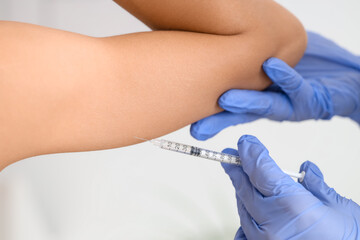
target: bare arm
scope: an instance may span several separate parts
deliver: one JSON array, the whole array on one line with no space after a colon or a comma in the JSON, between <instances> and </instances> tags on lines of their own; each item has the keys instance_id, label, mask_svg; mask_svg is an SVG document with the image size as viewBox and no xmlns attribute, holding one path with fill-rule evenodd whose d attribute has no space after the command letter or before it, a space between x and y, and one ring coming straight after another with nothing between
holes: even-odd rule
<instances>
[{"instance_id":1,"label":"bare arm","mask_svg":"<svg viewBox=\"0 0 360 240\"><path fill-rule=\"evenodd\" d=\"M181 1L173 0L113 0L118 4L124 8L143 22L153 30L179 30L214 34L221 35L234 35L243 33L247 30L253 30L256 22L261 20L258 7L267 8L266 4L270 0L254 0L250 1L242 0L185 0Z\"/></svg>"},{"instance_id":2,"label":"bare arm","mask_svg":"<svg viewBox=\"0 0 360 240\"><path fill-rule=\"evenodd\" d=\"M254 41L254 39L263 39L263 32L256 31L238 35L226 36L174 31L142 33L98 39L61 31L31 25L8 22L0 22L0 160L0 169L14 162L27 157L50 153L104 149L124 146L136 143L134 136L153 138L171 132L199 119L219 111L216 101L220 94L231 88L261 89L269 84L261 69L262 62L269 57L282 55L281 49L271 48L262 41ZM300 56L303 49L298 47L296 51Z\"/></svg>"},{"instance_id":3,"label":"bare arm","mask_svg":"<svg viewBox=\"0 0 360 240\"><path fill-rule=\"evenodd\" d=\"M184 0L180 1L176 0L113 0L117 3L154 30L175 30L196 32L220 35L234 35L247 34L251 33L253 40L262 45L268 47L267 51L271 51L290 65L294 66L302 56L306 43L306 35L302 25L291 13L272 0Z\"/></svg>"}]
</instances>

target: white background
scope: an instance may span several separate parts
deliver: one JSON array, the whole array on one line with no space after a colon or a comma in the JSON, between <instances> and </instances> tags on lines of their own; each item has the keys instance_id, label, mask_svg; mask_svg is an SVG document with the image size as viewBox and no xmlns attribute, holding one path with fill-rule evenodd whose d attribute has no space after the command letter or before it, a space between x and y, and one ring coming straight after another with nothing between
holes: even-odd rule
<instances>
[{"instance_id":1,"label":"white background","mask_svg":"<svg viewBox=\"0 0 360 240\"><path fill-rule=\"evenodd\" d=\"M0 175L0 240L35 239L84 239L88 240L97 239L146 239L150 240L175 239L232 239L239 224L233 187L219 164L156 149L147 143L134 146L106 151L41 156L25 160L6 168ZM166 136L165 138L218 150L228 147L235 147L238 138L244 134L254 134L268 147L272 156L283 169L296 171L304 160L310 160L316 163L322 170L329 185L342 194L360 203L359 175L360 165L360 128L354 123L346 119L335 118L330 121L309 121L301 123L278 123L265 120L227 129L216 137L206 142L198 142L190 137L188 127ZM95 36L104 36L149 30L110 0L0 0L0 19L27 22ZM281 0L280 2L298 16L308 30L312 30L332 39L354 53L360 54L360 2L356 0L339 1L333 0Z\"/></svg>"}]
</instances>

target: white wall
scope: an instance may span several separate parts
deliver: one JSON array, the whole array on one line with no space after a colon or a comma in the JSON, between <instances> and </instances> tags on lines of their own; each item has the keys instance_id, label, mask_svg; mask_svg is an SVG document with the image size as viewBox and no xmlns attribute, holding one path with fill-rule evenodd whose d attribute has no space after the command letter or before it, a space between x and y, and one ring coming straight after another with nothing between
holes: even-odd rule
<instances>
[{"instance_id":1,"label":"white wall","mask_svg":"<svg viewBox=\"0 0 360 240\"><path fill-rule=\"evenodd\" d=\"M238 226L238 219L233 188L219 164L159 150L147 144L143 144L124 148L98 152L63 154L35 157L10 166L0 174L0 239L12 240L23 239L128 239L190 239L231 239ZM244 134L253 134L264 142L279 165L285 169L297 170L303 161L310 160L318 164L322 170L328 183L339 192L360 202L360 191L358 187L360 163L360 127L346 119L335 118L330 121L309 121L301 123L277 123L264 120L228 129L207 142L198 142L190 137L188 127L166 136L166 138L219 150L228 147L235 147L238 138ZM0 19L28 22L95 36L102 36L149 30L147 28L112 2L103 0L0 0ZM289 1L281 0L280 2L298 16L307 28L327 36L353 52L360 54L360 33L359 29L360 17L360 2L356 0L339 1L333 0L297 0Z\"/></svg>"}]
</instances>

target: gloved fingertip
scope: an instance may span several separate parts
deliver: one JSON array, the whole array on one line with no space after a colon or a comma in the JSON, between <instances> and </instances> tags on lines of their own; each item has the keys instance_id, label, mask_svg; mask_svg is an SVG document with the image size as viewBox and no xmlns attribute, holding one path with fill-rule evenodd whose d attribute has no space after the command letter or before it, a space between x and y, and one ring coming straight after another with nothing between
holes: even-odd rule
<instances>
[{"instance_id":1,"label":"gloved fingertip","mask_svg":"<svg viewBox=\"0 0 360 240\"><path fill-rule=\"evenodd\" d=\"M196 140L201 141L205 141L212 137L211 135L204 134L193 132L191 132L191 136L195 138Z\"/></svg>"},{"instance_id":2,"label":"gloved fingertip","mask_svg":"<svg viewBox=\"0 0 360 240\"><path fill-rule=\"evenodd\" d=\"M239 89L231 89L227 91L221 95L218 101L219 105L222 102L228 102L232 100L233 100L235 95L238 95Z\"/></svg>"},{"instance_id":3,"label":"gloved fingertip","mask_svg":"<svg viewBox=\"0 0 360 240\"><path fill-rule=\"evenodd\" d=\"M238 141L238 143L237 143L239 151L240 151L241 148L248 143L256 144L260 144L259 145L263 146L261 142L254 136L250 135L243 135Z\"/></svg>"},{"instance_id":4,"label":"gloved fingertip","mask_svg":"<svg viewBox=\"0 0 360 240\"><path fill-rule=\"evenodd\" d=\"M240 108L237 103L237 101L235 102L229 99L230 98L229 95L222 95L219 99L218 101L218 105L223 109L226 111L232 110L229 112L234 112L239 113L240 109ZM236 111L233 110L235 109ZM243 110L242 112L244 112Z\"/></svg>"},{"instance_id":5,"label":"gloved fingertip","mask_svg":"<svg viewBox=\"0 0 360 240\"><path fill-rule=\"evenodd\" d=\"M238 151L235 149L231 148L227 148L223 150L222 153L224 153L234 155L238 155Z\"/></svg>"},{"instance_id":6,"label":"gloved fingertip","mask_svg":"<svg viewBox=\"0 0 360 240\"><path fill-rule=\"evenodd\" d=\"M204 141L216 135L216 133L214 134L209 134L208 132L204 133L203 133L199 131L201 124L200 122L196 122L192 124L190 128L190 132L191 136L200 141Z\"/></svg>"},{"instance_id":7,"label":"gloved fingertip","mask_svg":"<svg viewBox=\"0 0 360 240\"><path fill-rule=\"evenodd\" d=\"M227 174L229 175L230 172L233 168L238 167L236 165L232 164L225 163L221 163L222 166ZM224 153L234 155L238 155L238 151L234 149L230 148L227 148L222 151L222 153Z\"/></svg>"},{"instance_id":8,"label":"gloved fingertip","mask_svg":"<svg viewBox=\"0 0 360 240\"><path fill-rule=\"evenodd\" d=\"M245 90L234 89L232 89L222 94L218 100L218 105L223 109L226 111L228 111L234 113L242 113L247 111L243 109L243 105L242 105L244 102L243 98L244 98L243 94L240 93Z\"/></svg>"},{"instance_id":9,"label":"gloved fingertip","mask_svg":"<svg viewBox=\"0 0 360 240\"><path fill-rule=\"evenodd\" d=\"M273 57L272 57L268 59L263 63L264 68L265 67L269 68L279 65L277 64L281 64L285 63L281 60L277 58Z\"/></svg>"},{"instance_id":10,"label":"gloved fingertip","mask_svg":"<svg viewBox=\"0 0 360 240\"><path fill-rule=\"evenodd\" d=\"M306 161L302 163L300 167L300 172L305 171L308 169L310 161Z\"/></svg>"},{"instance_id":11,"label":"gloved fingertip","mask_svg":"<svg viewBox=\"0 0 360 240\"><path fill-rule=\"evenodd\" d=\"M246 90L232 89L225 93L219 98L218 103L221 108L228 112L236 114L244 114L239 116L239 121L235 123L242 123L249 122L245 119L251 119L255 115L264 116L269 113L274 100L273 96L271 94L260 91L250 90Z\"/></svg>"},{"instance_id":12,"label":"gloved fingertip","mask_svg":"<svg viewBox=\"0 0 360 240\"><path fill-rule=\"evenodd\" d=\"M331 188L325 183L323 175L318 166L317 166L313 163L309 161L308 161L303 164L302 164L301 168L304 172L305 170L305 175L304 179L301 183L301 186L302 185L316 197L323 202L329 205L329 204L333 204L337 205L339 202L344 200L344 198L338 195L336 191L332 188Z\"/></svg>"},{"instance_id":13,"label":"gloved fingertip","mask_svg":"<svg viewBox=\"0 0 360 240\"><path fill-rule=\"evenodd\" d=\"M269 58L263 65L263 69L265 72L270 78L274 83L279 84L286 81L286 82L290 79L295 77L296 75L294 70L287 64L283 61L279 59L275 58Z\"/></svg>"},{"instance_id":14,"label":"gloved fingertip","mask_svg":"<svg viewBox=\"0 0 360 240\"><path fill-rule=\"evenodd\" d=\"M303 163L300 168L300 172L304 171L305 172L305 176L304 181L309 179L313 179L314 177L318 178L322 180L324 180L324 177L321 171L318 166L311 162L311 161L307 161Z\"/></svg>"},{"instance_id":15,"label":"gloved fingertip","mask_svg":"<svg viewBox=\"0 0 360 240\"><path fill-rule=\"evenodd\" d=\"M255 136L246 134L242 136L241 136L238 141L238 145L244 142L245 141L255 139L257 139Z\"/></svg>"},{"instance_id":16,"label":"gloved fingertip","mask_svg":"<svg viewBox=\"0 0 360 240\"><path fill-rule=\"evenodd\" d=\"M248 98L247 90L234 89L230 89L221 95L218 101L219 106L225 110L232 112L240 113L239 112L239 111L246 112L246 105ZM236 111L233 110L235 109Z\"/></svg>"}]
</instances>

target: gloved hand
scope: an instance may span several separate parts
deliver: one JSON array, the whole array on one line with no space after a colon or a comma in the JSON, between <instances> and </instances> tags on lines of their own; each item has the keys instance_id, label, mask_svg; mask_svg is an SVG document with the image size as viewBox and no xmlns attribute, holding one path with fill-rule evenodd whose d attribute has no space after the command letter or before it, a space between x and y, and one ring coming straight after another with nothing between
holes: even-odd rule
<instances>
[{"instance_id":1,"label":"gloved hand","mask_svg":"<svg viewBox=\"0 0 360 240\"><path fill-rule=\"evenodd\" d=\"M253 121L262 118L266 118L278 121L298 121L310 119L329 119L336 115L349 117L360 124L360 58L343 49L332 42L314 33L308 33L308 47L304 56L294 70L281 60L274 58L267 60L263 65L263 69L275 84L266 91L238 90L230 90L221 96L218 103L225 111L201 120L191 126L191 135L199 140L205 140L215 135L223 129L229 126Z\"/></svg>"},{"instance_id":2,"label":"gloved hand","mask_svg":"<svg viewBox=\"0 0 360 240\"><path fill-rule=\"evenodd\" d=\"M296 182L283 172L270 157L267 149L254 136L242 136L238 143L238 151L229 148L223 151L230 154L239 154L242 161L242 167L234 165L222 164L225 171L230 177L235 188L238 210L240 216L241 226L236 235L235 240L253 239L257 240L266 239L296 239L317 240L321 239L332 240L351 240L360 239L360 206L348 199L342 197L325 183L322 173L316 165L310 162L302 164L300 171L305 171L305 177L301 184Z\"/></svg>"}]
</instances>

